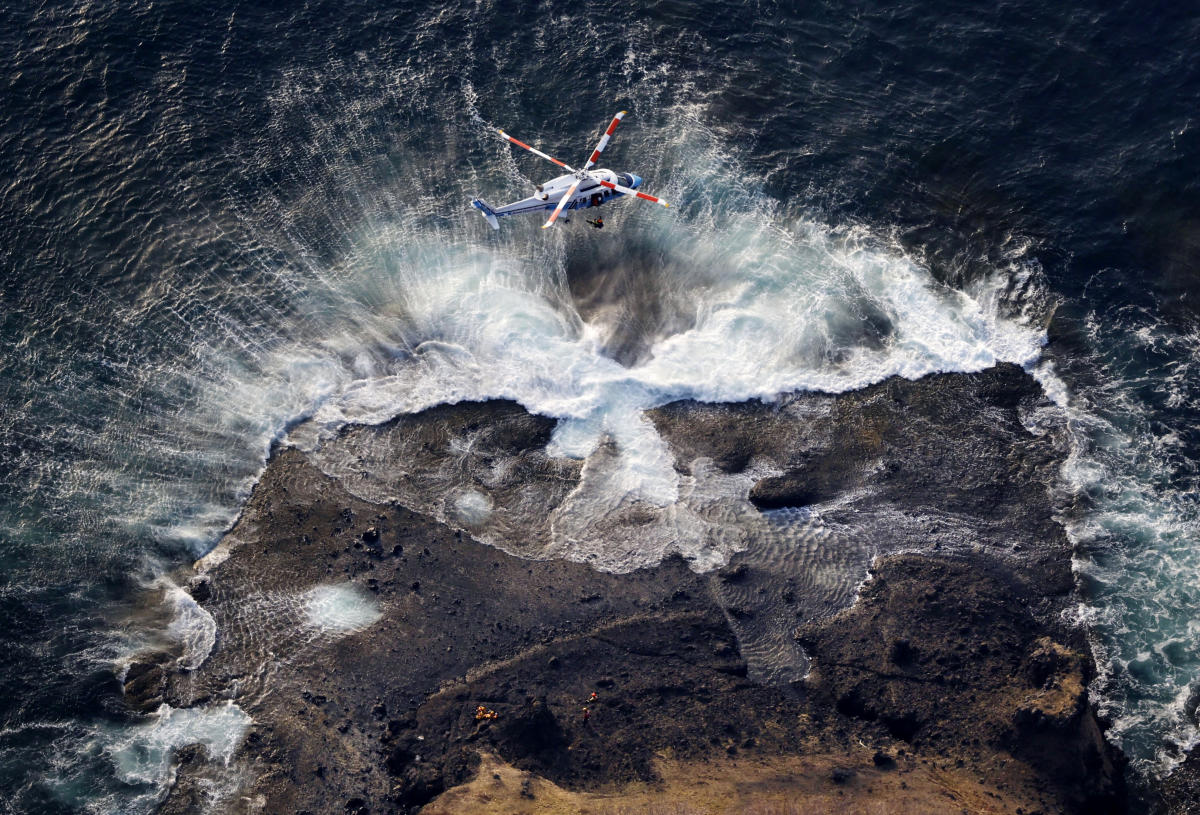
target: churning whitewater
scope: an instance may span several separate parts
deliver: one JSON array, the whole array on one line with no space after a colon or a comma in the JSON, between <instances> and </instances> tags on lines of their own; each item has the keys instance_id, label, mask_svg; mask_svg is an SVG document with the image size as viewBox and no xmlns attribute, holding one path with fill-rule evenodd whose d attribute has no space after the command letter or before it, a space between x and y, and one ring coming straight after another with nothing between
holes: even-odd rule
<instances>
[{"instance_id":1,"label":"churning whitewater","mask_svg":"<svg viewBox=\"0 0 1200 815\"><path fill-rule=\"evenodd\" d=\"M568 252L560 242L543 247L530 259L526 234L505 243L478 229L435 236L402 220L364 238L355 255L368 260L352 278L361 289L344 292L323 288L297 311L338 317L303 344L274 349L260 364L278 381L325 382L302 412L308 420L289 434L289 441L309 450L350 422L372 424L443 403L512 399L534 413L559 420L549 453L585 460L605 441L615 444L617 459L594 494L577 497L570 541L558 540L544 555L587 560L599 569L625 571L654 564L670 550L665 546L636 548L628 541L603 541L586 533L608 510L631 499L664 509L679 501L679 478L669 454L643 412L681 398L724 403L769 398L794 390L845 392L897 375L913 378L936 372L982 370L1002 361L1035 367L1044 338L1041 324L1028 325L1004 298L1021 283L1036 286L1036 266L1003 270L962 292L937 283L919 262L864 228L836 229L807 218L787 219L732 166L713 163L703 177L676 171L691 182L674 186L678 212L640 212L616 239L659 260L654 296L675 309L673 330L647 330L635 361L622 363L609 352L629 313L580 315L567 284ZM730 552L684 551L701 569L721 565ZM717 154L718 147L685 130L688 153ZM742 189L733 200L713 201L706 189ZM686 547L693 538L670 533L671 547ZM576 250L606 256L604 247Z\"/></svg>"},{"instance_id":2,"label":"churning whitewater","mask_svg":"<svg viewBox=\"0 0 1200 815\"><path fill-rule=\"evenodd\" d=\"M755 479L774 473L756 468L733 477L699 469L684 477L644 412L678 399L729 402L771 398L796 390L844 393L896 375L915 379L936 372L974 372L1008 361L1035 370L1056 394L1058 382L1040 360L1046 314L1038 265L1018 251L1010 264L960 290L942 284L898 243L863 226L830 226L811 213L785 211L739 169L715 134L694 124L696 111L681 107L669 118L689 123L666 140L655 171L678 204L669 211L624 212L620 232L583 237L575 233L544 237L533 223L497 235L465 210L447 227L434 227L414 212L390 210L342 227L352 242L334 263L322 263L323 246L291 245L292 259L271 269L275 290L289 294L265 336L212 345L199 370L216 381L186 386L199 397L184 425L219 429L215 440L257 429L257 439L243 448L265 452L277 437L305 450L352 492L372 501L396 500L471 531L476 538L523 557L572 559L612 573L652 566L674 551L701 571L719 567L753 535L778 540L781 550L822 532L819 517L789 521L760 519L745 499ZM511 540L502 524L490 524L491 498L452 478L428 477L421 487L399 496L354 476L365 452L352 462L323 455L321 443L351 424L376 424L443 404L506 398L558 423L547 453L586 461L580 485L552 512L547 537ZM797 680L808 668L784 620L759 647L765 655L746 654L754 676ZM584 308L571 283L580 255L612 277L598 285L649 284L650 292L599 308ZM308 617L352 630L372 616L328 588L304 602ZM188 533L202 552L232 518L235 506L194 506L183 514L216 522ZM850 590L865 577L872 553L848 548L839 584ZM291 616L270 611L275 637L293 637ZM278 597L250 601L278 611L295 605ZM380 470L405 466L401 455L378 463ZM627 268L631 258L653 258L646 267ZM508 160L502 145L490 145L496 161ZM539 507L507 507L511 512L544 513ZM637 512L637 524L618 522L625 512ZM210 565L226 555L220 549L204 558Z\"/></svg>"},{"instance_id":3,"label":"churning whitewater","mask_svg":"<svg viewBox=\"0 0 1200 815\"><path fill-rule=\"evenodd\" d=\"M1018 364L1037 378L1074 445L1061 477L1062 520L1077 548L1078 620L1089 630L1099 671L1091 697L1139 778L1158 778L1197 743L1200 601L1192 576L1200 565L1196 454L1200 332L1191 299L1196 255L1195 15L1113 2L1102 10L1006 4L981 14L904 3L805 7L756 1L729 11L702 4L564 10L493 3L394 10L350 3L285 11L168 3L51 3L0 10L6 105L0 105L0 269L0 398L0 600L7 615L0 776L19 809L146 812L161 798L175 748L200 740L222 764L251 720L232 704L138 715L110 709L132 655L172 640L181 670L199 670L223 635L212 615L167 576L197 557L213 563L276 445L295 446L365 500L396 499L516 555L577 561L620 575L679 553L699 572L720 567L752 536L821 536L820 509L759 512L745 500L753 481L775 474L759 461L737 475L673 458L646 413L674 401L771 401L796 390L844 394L884 380ZM381 479L346 478L363 468L326 443L353 425L375 426L443 404L506 399L556 423L547 454L579 464L580 481L544 519L544 534L515 542L503 533L515 507L449 471L414 487L395 464L362 452ZM495 234L468 202L522 197L547 178L546 165L495 136L499 127L577 166L592 149L605 116L629 109L604 161L637 174L672 206L606 205L604 231L511 219ZM308 592L246 599L279 627L257 634L315 644L369 628L380 616L374 599L337 580ZM862 549L840 561L838 600L849 602L873 552ZM589 58L563 60L562 42ZM151 611L131 597L162 598Z\"/></svg>"}]
</instances>

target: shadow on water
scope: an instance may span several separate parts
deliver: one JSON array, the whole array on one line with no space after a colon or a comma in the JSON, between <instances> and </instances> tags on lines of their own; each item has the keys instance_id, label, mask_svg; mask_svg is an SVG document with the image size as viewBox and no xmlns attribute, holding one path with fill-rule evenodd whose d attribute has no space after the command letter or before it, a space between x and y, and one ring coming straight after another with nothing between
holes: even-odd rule
<instances>
[{"instance_id":1,"label":"shadow on water","mask_svg":"<svg viewBox=\"0 0 1200 815\"><path fill-rule=\"evenodd\" d=\"M726 290L740 271L714 255L712 267L704 265L692 251L675 251L641 230L633 229L624 234L617 232L621 216L615 216L602 234L572 235L564 264L572 303L582 320L600 332L600 353L631 369L650 360L656 343L698 327L713 304L713 290ZM817 357L835 365L857 351L881 351L896 337L898 328L876 297L851 275L842 282L847 289L837 311L824 312L825 335ZM1024 291L1014 295L1023 302ZM795 286L810 285L798 279Z\"/></svg>"},{"instance_id":2,"label":"shadow on water","mask_svg":"<svg viewBox=\"0 0 1200 815\"><path fill-rule=\"evenodd\" d=\"M602 353L627 367L633 367L646 360L654 343L664 337L683 332L695 326L700 297L696 290L705 286L705 271L686 267L683 259L676 258L637 236L617 233L618 226L610 226L605 232L574 243L566 258L566 276L575 307L584 321L603 331Z\"/></svg>"}]
</instances>

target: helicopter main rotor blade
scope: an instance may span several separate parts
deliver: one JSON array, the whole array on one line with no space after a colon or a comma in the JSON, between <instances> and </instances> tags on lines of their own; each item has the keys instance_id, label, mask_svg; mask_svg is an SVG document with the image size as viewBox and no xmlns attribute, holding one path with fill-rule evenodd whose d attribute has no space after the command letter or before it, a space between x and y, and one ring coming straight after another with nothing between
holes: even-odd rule
<instances>
[{"instance_id":1,"label":"helicopter main rotor blade","mask_svg":"<svg viewBox=\"0 0 1200 815\"><path fill-rule=\"evenodd\" d=\"M573 168L533 147L526 144L514 138L507 134L501 129L496 130L505 139L521 147L562 167L572 173L576 172Z\"/></svg>"},{"instance_id":2,"label":"helicopter main rotor blade","mask_svg":"<svg viewBox=\"0 0 1200 815\"><path fill-rule=\"evenodd\" d=\"M541 227L544 229L553 225L561 212L569 203L572 197L582 180L582 178L577 178L560 200L557 206L546 223Z\"/></svg>"},{"instance_id":3,"label":"helicopter main rotor blade","mask_svg":"<svg viewBox=\"0 0 1200 815\"><path fill-rule=\"evenodd\" d=\"M650 195L642 193L634 189L606 181L592 175L591 177L603 186L617 191L627 195L630 195L667 207L671 206L666 201Z\"/></svg>"},{"instance_id":4,"label":"helicopter main rotor blade","mask_svg":"<svg viewBox=\"0 0 1200 815\"><path fill-rule=\"evenodd\" d=\"M614 117L584 167L584 171L589 170L595 165L604 149L605 149L615 129L627 111L620 111Z\"/></svg>"}]
</instances>

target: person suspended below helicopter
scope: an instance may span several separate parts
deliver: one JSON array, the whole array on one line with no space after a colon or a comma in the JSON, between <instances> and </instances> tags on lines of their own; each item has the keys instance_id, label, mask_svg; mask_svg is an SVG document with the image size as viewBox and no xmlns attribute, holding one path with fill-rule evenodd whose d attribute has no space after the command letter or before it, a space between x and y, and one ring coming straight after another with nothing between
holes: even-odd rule
<instances>
[{"instance_id":1,"label":"person suspended below helicopter","mask_svg":"<svg viewBox=\"0 0 1200 815\"><path fill-rule=\"evenodd\" d=\"M587 220L588 224L598 229L602 229L604 226L603 217L599 215L596 219L591 219Z\"/></svg>"}]
</instances>

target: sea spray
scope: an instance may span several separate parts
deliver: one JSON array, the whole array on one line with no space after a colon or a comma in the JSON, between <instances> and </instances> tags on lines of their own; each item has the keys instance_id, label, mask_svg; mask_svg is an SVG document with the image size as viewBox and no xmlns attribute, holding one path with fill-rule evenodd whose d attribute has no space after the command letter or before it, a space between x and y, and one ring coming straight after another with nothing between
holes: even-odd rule
<instances>
[{"instance_id":1,"label":"sea spray","mask_svg":"<svg viewBox=\"0 0 1200 815\"><path fill-rule=\"evenodd\" d=\"M233 702L216 702L208 705L178 709L165 704L136 723L120 726L109 724L63 728L45 780L56 806L97 815L114 812L149 812L161 803L174 777L174 762L180 749L193 745L201 746L204 767L199 770L209 778L205 787L214 804L229 794L240 782L240 771L233 758L253 720Z\"/></svg>"},{"instance_id":2,"label":"sea spray","mask_svg":"<svg viewBox=\"0 0 1200 815\"><path fill-rule=\"evenodd\" d=\"M215 644L217 633L217 625L211 614L198 604L187 591L171 583L164 578L161 583L166 593L166 601L173 608L173 617L167 629L167 634L178 642L182 649L182 653L177 661L178 666L185 670L195 670L206 660Z\"/></svg>"},{"instance_id":3,"label":"sea spray","mask_svg":"<svg viewBox=\"0 0 1200 815\"><path fill-rule=\"evenodd\" d=\"M118 775L125 783L160 785L166 780L172 754L183 745L198 744L204 746L211 760L228 764L252 720L234 703L222 703L198 708L176 709L164 704L150 717L151 721L137 727L111 734L105 742L104 749L116 766Z\"/></svg>"},{"instance_id":4,"label":"sea spray","mask_svg":"<svg viewBox=\"0 0 1200 815\"><path fill-rule=\"evenodd\" d=\"M599 520L636 506L664 517L663 540L696 541L704 538L681 533L684 511L665 512L679 502L681 485L671 457L643 413L673 400L732 401L767 399L795 390L849 391L895 375L913 378L940 371L978 371L1004 360L1032 367L1039 361L1043 330L1008 317L997 293L1004 281L979 281L970 292L950 290L901 250L861 228L835 229L811 220L779 225L773 209L763 204L758 211L698 225L683 220L651 226L653 249L665 262L660 286L684 292L695 310L686 328L649 341L643 359L629 366L606 355L603 337L612 327L587 322L546 285L547 275L499 247L486 251L444 243L440 261L427 267L395 267L402 284L393 293L404 314L420 314L407 325L437 339L399 333L393 343L414 349L389 362L387 376L359 380L322 402L308 421L293 429L288 441L312 452L347 423L372 424L446 403L506 398L558 421L547 454L589 460L582 483L559 510L555 539L539 555L585 560L599 568L623 571L652 564L684 544L659 545L644 536L627 539ZM699 569L723 564L732 550L708 550L702 545L683 552ZM434 252L415 234L400 256L430 261ZM378 488L354 478L349 488L375 500L399 497L372 492ZM431 499L428 512L454 521L456 512ZM512 544L476 528L483 539L506 549ZM612 444L611 453L590 460L603 444ZM340 464L324 462L330 474L341 474ZM702 286L690 269L706 270ZM378 474L395 468L380 461ZM423 507L426 499L405 495Z\"/></svg>"}]
</instances>

